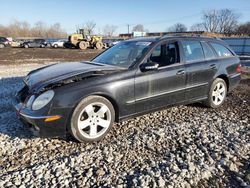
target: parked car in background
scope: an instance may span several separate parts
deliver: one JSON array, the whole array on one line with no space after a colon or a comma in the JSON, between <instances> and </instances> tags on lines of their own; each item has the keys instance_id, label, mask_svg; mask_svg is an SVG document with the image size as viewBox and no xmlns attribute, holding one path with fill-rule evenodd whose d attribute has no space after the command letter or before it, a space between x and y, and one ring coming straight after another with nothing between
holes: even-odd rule
<instances>
[{"instance_id":1,"label":"parked car in background","mask_svg":"<svg viewBox=\"0 0 250 188\"><path fill-rule=\"evenodd\" d=\"M49 137L64 136L69 133L80 141L94 142L102 139L109 131L114 123L157 110L170 106L200 102L212 108L219 108L224 102L228 92L235 88L241 79L241 71L240 60L231 48L222 41L213 38L195 37L154 37L136 38L122 42L105 51L89 62L61 63L47 66L31 72L24 78L24 87L17 93L16 111L22 119L40 131L40 135Z\"/></svg>"},{"instance_id":2,"label":"parked car in background","mask_svg":"<svg viewBox=\"0 0 250 188\"><path fill-rule=\"evenodd\" d=\"M58 39L58 40L53 42L52 44L51 42L51 47L58 48L58 47L63 48L64 47L64 43L67 42L67 39Z\"/></svg>"},{"instance_id":3,"label":"parked car in background","mask_svg":"<svg viewBox=\"0 0 250 188\"><path fill-rule=\"evenodd\" d=\"M110 38L112 39L103 39L103 43L107 46L105 47L111 47L117 44L122 41L124 41L124 39L114 39Z\"/></svg>"},{"instance_id":4,"label":"parked car in background","mask_svg":"<svg viewBox=\"0 0 250 188\"><path fill-rule=\"evenodd\" d=\"M47 38L49 39L45 39L44 43L46 47L52 47L52 43L55 43L53 42L60 40L56 38Z\"/></svg>"},{"instance_id":5,"label":"parked car in background","mask_svg":"<svg viewBox=\"0 0 250 188\"><path fill-rule=\"evenodd\" d=\"M104 45L105 43L106 47L112 47L113 45L112 46L113 40L111 39L103 39L102 41Z\"/></svg>"},{"instance_id":6,"label":"parked car in background","mask_svg":"<svg viewBox=\"0 0 250 188\"><path fill-rule=\"evenodd\" d=\"M23 41L19 40L17 40L13 39L10 44L11 47L21 47L23 43Z\"/></svg>"},{"instance_id":7,"label":"parked car in background","mask_svg":"<svg viewBox=\"0 0 250 188\"><path fill-rule=\"evenodd\" d=\"M7 38L3 37L0 37L0 49L4 48L8 46L9 46L9 42Z\"/></svg>"},{"instance_id":8,"label":"parked car in background","mask_svg":"<svg viewBox=\"0 0 250 188\"><path fill-rule=\"evenodd\" d=\"M28 41L23 43L22 46L22 47L27 48L34 48L38 47L43 48L46 46L45 41L45 39L33 39L35 40Z\"/></svg>"},{"instance_id":9,"label":"parked car in background","mask_svg":"<svg viewBox=\"0 0 250 188\"><path fill-rule=\"evenodd\" d=\"M117 44L122 41L124 41L124 39L115 39L112 43L113 46Z\"/></svg>"}]
</instances>

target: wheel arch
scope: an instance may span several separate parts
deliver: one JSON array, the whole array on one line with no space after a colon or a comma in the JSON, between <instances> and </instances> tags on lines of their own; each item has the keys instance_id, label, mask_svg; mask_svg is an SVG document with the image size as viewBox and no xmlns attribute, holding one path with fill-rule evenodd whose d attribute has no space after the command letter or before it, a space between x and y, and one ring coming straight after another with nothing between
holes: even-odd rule
<instances>
[{"instance_id":1,"label":"wheel arch","mask_svg":"<svg viewBox=\"0 0 250 188\"><path fill-rule=\"evenodd\" d=\"M110 101L114 108L115 112L115 122L119 122L119 108L117 102L114 100L116 99L114 99L110 96L106 94L102 93L98 93L89 95L90 96L94 95L103 97L107 99L109 101Z\"/></svg>"},{"instance_id":2,"label":"wheel arch","mask_svg":"<svg viewBox=\"0 0 250 188\"><path fill-rule=\"evenodd\" d=\"M108 100L112 104L115 111L115 122L119 122L119 107L115 99L109 95L105 93L93 92L95 93L91 93L80 98L75 104L71 113L73 114L74 110L79 103L84 99L91 96L98 96L103 97Z\"/></svg>"},{"instance_id":3,"label":"wheel arch","mask_svg":"<svg viewBox=\"0 0 250 188\"><path fill-rule=\"evenodd\" d=\"M227 88L227 92L229 89L229 80L227 76L228 75L222 74L220 75L219 75L215 78L220 78L224 80L226 82Z\"/></svg>"}]
</instances>

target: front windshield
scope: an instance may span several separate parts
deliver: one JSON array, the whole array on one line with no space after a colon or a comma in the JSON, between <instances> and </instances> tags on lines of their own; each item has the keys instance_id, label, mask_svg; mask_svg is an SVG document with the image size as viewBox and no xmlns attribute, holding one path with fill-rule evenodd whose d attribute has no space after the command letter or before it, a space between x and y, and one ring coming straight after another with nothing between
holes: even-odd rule
<instances>
[{"instance_id":1,"label":"front windshield","mask_svg":"<svg viewBox=\"0 0 250 188\"><path fill-rule=\"evenodd\" d=\"M101 54L92 60L93 61L99 63L111 65L121 66L122 67L126 67L126 68L135 63L142 57L149 47L151 43L152 42L145 42L131 41L127 41L125 42L121 42Z\"/></svg>"}]
</instances>

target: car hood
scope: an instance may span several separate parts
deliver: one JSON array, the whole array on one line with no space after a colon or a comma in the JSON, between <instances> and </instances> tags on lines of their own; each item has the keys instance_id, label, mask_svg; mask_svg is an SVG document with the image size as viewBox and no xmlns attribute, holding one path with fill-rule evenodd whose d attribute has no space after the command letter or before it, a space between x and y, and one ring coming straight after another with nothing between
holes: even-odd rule
<instances>
[{"instance_id":1,"label":"car hood","mask_svg":"<svg viewBox=\"0 0 250 188\"><path fill-rule=\"evenodd\" d=\"M39 90L49 85L57 83L62 83L62 82L70 79L71 78L77 79L77 77L81 79L88 77L95 76L99 76L103 75L117 71L124 70L124 68L115 66L101 64L93 62L70 62L66 63L61 63L55 64L40 68L30 72L24 79L25 84L32 90Z\"/></svg>"}]
</instances>

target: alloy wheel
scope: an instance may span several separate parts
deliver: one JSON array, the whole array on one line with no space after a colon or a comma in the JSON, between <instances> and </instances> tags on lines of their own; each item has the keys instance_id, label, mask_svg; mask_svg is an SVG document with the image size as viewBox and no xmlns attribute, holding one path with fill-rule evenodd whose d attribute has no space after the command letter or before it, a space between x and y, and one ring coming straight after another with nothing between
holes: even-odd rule
<instances>
[{"instance_id":1,"label":"alloy wheel","mask_svg":"<svg viewBox=\"0 0 250 188\"><path fill-rule=\"evenodd\" d=\"M226 89L225 85L221 82L218 82L215 86L212 93L212 100L215 105L220 105L223 101L225 97L226 93Z\"/></svg>"},{"instance_id":2,"label":"alloy wheel","mask_svg":"<svg viewBox=\"0 0 250 188\"><path fill-rule=\"evenodd\" d=\"M94 139L99 137L103 135L108 129L110 125L111 121L111 112L109 108L103 103L99 102L95 102L88 105L82 110L78 118L78 125L77 125L80 132L83 136L90 139Z\"/></svg>"}]
</instances>

